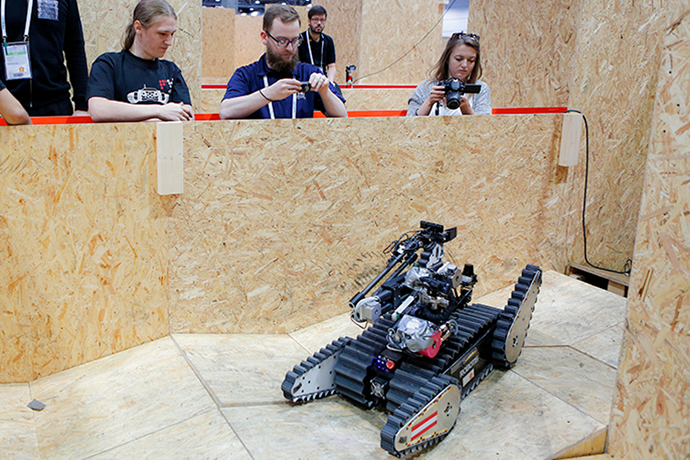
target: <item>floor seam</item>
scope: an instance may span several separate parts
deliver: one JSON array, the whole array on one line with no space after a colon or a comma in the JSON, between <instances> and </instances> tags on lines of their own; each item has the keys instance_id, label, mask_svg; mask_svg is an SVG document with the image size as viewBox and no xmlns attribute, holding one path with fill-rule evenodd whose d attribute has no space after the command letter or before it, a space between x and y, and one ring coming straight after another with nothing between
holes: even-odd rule
<instances>
[{"instance_id":1,"label":"floor seam","mask_svg":"<svg viewBox=\"0 0 690 460\"><path fill-rule=\"evenodd\" d=\"M228 419L222 410L222 404L215 392L211 389L209 384L202 377L200 372L196 367L176 340L173 334L169 334L171 339L190 368L214 402L216 408L245 450L250 457L250 458L255 459L245 443Z\"/></svg>"},{"instance_id":2,"label":"floor seam","mask_svg":"<svg viewBox=\"0 0 690 460\"><path fill-rule=\"evenodd\" d=\"M209 409L192 415L191 416L177 422L160 428L133 439L104 450L99 452L94 453L86 457L83 457L82 460L87 460L94 457L121 447L135 442L146 438L150 436L186 422L200 416L212 411L213 407Z\"/></svg>"},{"instance_id":3,"label":"floor seam","mask_svg":"<svg viewBox=\"0 0 690 460\"><path fill-rule=\"evenodd\" d=\"M606 422L603 422L594 416L577 407L569 402L565 400L557 395L531 380L520 374L514 369L510 369L509 372L512 372L519 377L529 383L571 407L577 411L588 417L598 423L600 423L607 427L610 425ZM609 414L609 420L611 415Z\"/></svg>"}]
</instances>

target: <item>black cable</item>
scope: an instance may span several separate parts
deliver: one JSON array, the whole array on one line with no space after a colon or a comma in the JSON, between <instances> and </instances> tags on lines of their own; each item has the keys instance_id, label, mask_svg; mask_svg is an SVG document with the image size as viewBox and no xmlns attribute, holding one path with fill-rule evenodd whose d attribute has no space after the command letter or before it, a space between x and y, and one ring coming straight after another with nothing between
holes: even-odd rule
<instances>
[{"instance_id":1,"label":"black cable","mask_svg":"<svg viewBox=\"0 0 690 460\"><path fill-rule=\"evenodd\" d=\"M399 58L387 66L380 70L357 78L357 79L352 82L352 85L363 79L380 73L386 70L394 65L400 61L409 54L423 41L429 36L432 31L435 30L438 25L443 19L447 13L457 0L452 0L450 4L445 8L444 12L441 17L433 27L407 52Z\"/></svg>"},{"instance_id":2,"label":"black cable","mask_svg":"<svg viewBox=\"0 0 690 460\"><path fill-rule=\"evenodd\" d=\"M588 184L589 162L589 133L587 120L584 114L577 110L569 109L563 113L577 113L583 116L586 138L586 162L583 200L582 223L584 249L584 257L587 264L594 268L605 271L615 273L627 275L629 276L632 266L632 260L628 259L626 260L623 271L614 270L598 266L590 262L587 256L587 239L586 220L587 192Z\"/></svg>"}]
</instances>

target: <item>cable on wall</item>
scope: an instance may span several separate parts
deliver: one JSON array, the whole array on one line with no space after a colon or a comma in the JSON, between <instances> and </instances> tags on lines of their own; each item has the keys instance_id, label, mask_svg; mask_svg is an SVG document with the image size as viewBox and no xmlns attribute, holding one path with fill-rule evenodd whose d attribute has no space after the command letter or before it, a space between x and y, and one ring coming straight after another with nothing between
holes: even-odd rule
<instances>
[{"instance_id":1,"label":"cable on wall","mask_svg":"<svg viewBox=\"0 0 690 460\"><path fill-rule=\"evenodd\" d=\"M456 1L457 0L451 0L451 3L445 8L444 12L441 17L433 27L416 43L412 46L413 47L393 62L380 70L368 74L360 77L354 80L353 84L354 84L363 79L383 72L399 62L409 54L423 41L434 31L443 20L448 11L450 10Z\"/></svg>"},{"instance_id":2,"label":"cable on wall","mask_svg":"<svg viewBox=\"0 0 690 460\"><path fill-rule=\"evenodd\" d=\"M583 116L585 129L586 149L585 177L583 199L582 223L584 254L585 262L592 267L601 270L609 272L627 275L629 276L632 268L632 259L627 259L625 263L623 271L614 270L595 265L589 261L587 254L587 238L586 215L588 180L589 168L589 133L587 120L584 114L578 110L570 109L563 113L577 113Z\"/></svg>"}]
</instances>

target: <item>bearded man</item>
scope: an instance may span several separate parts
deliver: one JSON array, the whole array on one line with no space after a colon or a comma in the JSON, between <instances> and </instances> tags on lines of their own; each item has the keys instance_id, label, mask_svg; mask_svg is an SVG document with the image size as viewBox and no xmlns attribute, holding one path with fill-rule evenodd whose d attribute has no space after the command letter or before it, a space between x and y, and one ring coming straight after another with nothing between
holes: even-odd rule
<instances>
[{"instance_id":1,"label":"bearded man","mask_svg":"<svg viewBox=\"0 0 690 460\"><path fill-rule=\"evenodd\" d=\"M299 48L299 58L301 62L309 63L322 69L331 82L335 82L336 76L336 54L333 38L323 32L327 19L327 10L322 6L316 5L311 7L308 13L309 22L307 30L302 33L303 40Z\"/></svg>"},{"instance_id":2,"label":"bearded man","mask_svg":"<svg viewBox=\"0 0 690 460\"><path fill-rule=\"evenodd\" d=\"M329 117L347 117L343 96L340 91L323 73L318 67L300 62L298 58L298 49L301 42L299 16L293 7L285 5L272 5L265 11L261 36L262 43L266 46L266 53L257 61L247 66L237 69L228 83L226 93L220 107L220 119L242 119L312 118L315 106Z\"/></svg>"}]
</instances>

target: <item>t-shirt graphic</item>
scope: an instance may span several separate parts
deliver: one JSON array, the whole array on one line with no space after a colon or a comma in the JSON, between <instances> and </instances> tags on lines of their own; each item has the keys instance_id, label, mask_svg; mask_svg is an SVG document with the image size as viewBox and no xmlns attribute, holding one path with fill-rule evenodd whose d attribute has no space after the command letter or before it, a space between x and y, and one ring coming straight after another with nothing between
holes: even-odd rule
<instances>
[{"instance_id":1,"label":"t-shirt graphic","mask_svg":"<svg viewBox=\"0 0 690 460\"><path fill-rule=\"evenodd\" d=\"M151 88L144 85L144 87L138 90L128 93L127 98L128 102L133 104L144 103L152 103L167 104L169 100L169 93L172 89L172 85L170 81L162 80L162 82L170 82L168 91L167 92L163 92L155 88Z\"/></svg>"}]
</instances>

